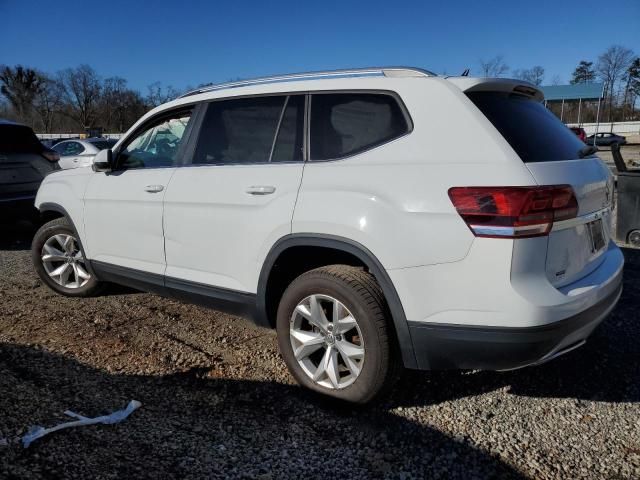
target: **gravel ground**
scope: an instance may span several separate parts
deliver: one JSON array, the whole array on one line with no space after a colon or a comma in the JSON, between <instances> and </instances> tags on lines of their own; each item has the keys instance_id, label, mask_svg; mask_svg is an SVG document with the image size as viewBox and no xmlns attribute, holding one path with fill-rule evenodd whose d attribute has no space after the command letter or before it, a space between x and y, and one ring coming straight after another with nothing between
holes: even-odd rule
<instances>
[{"instance_id":1,"label":"gravel ground","mask_svg":"<svg viewBox=\"0 0 640 480\"><path fill-rule=\"evenodd\" d=\"M505 373L479 372L407 372L389 396L370 408L354 409L318 399L296 387L277 354L275 334L237 318L159 297L116 288L101 298L75 300L55 295L40 283L31 267L28 248L31 232L3 226L0 247L0 438L9 438L7 446L0 443L0 478L288 478L640 478L640 319L640 251L625 249L627 264L624 293L618 307L583 348L543 366ZM24 450L15 440L32 425L52 426L68 419L61 413L68 409L92 417L125 407L132 398L144 405L121 424L82 427L53 433Z\"/></svg>"}]
</instances>

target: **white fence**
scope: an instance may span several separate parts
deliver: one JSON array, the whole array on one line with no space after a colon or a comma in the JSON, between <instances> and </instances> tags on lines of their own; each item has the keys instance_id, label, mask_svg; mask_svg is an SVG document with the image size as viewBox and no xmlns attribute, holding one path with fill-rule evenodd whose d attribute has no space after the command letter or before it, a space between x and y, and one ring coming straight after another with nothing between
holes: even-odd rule
<instances>
[{"instance_id":1,"label":"white fence","mask_svg":"<svg viewBox=\"0 0 640 480\"><path fill-rule=\"evenodd\" d=\"M36 136L41 140L53 139L57 139L86 138L86 134L75 133L67 134L54 134L40 133L36 133ZM103 138L114 139L118 139L123 136L123 133L107 133L102 135Z\"/></svg>"},{"instance_id":2,"label":"white fence","mask_svg":"<svg viewBox=\"0 0 640 480\"><path fill-rule=\"evenodd\" d=\"M600 123L597 128L598 132L612 132L618 134L640 134L640 121L632 121L630 122L626 122ZM569 126L574 127L580 126L585 129L588 136L596 132L596 123L584 123L580 125L576 124L568 124Z\"/></svg>"}]
</instances>

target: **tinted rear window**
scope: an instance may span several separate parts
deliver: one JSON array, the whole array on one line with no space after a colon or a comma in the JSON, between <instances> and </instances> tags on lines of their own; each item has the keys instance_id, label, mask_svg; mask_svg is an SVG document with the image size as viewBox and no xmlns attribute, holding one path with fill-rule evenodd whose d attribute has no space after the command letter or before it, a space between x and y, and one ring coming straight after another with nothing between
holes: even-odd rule
<instances>
[{"instance_id":1,"label":"tinted rear window","mask_svg":"<svg viewBox=\"0 0 640 480\"><path fill-rule=\"evenodd\" d=\"M42 152L44 148L30 128L25 126L15 125L0 125L0 153L38 153Z\"/></svg>"},{"instance_id":2,"label":"tinted rear window","mask_svg":"<svg viewBox=\"0 0 640 480\"><path fill-rule=\"evenodd\" d=\"M337 93L335 94L314 94L312 98L310 122L311 134L311 160L322 160L335 159L359 153L387 142L403 135L409 131L409 125L400 107L394 97L384 94L354 93Z\"/></svg>"},{"instance_id":3,"label":"tinted rear window","mask_svg":"<svg viewBox=\"0 0 640 480\"><path fill-rule=\"evenodd\" d=\"M540 162L578 159L580 150L586 145L551 112L542 103L521 95L499 92L471 92L467 95L503 136L524 162Z\"/></svg>"}]
</instances>

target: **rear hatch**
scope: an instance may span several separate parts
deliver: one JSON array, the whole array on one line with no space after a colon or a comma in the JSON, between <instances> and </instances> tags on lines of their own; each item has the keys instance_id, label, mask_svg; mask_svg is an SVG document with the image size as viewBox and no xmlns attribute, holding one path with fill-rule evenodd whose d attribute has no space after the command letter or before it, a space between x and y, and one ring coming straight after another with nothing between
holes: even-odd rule
<instances>
[{"instance_id":1,"label":"rear hatch","mask_svg":"<svg viewBox=\"0 0 640 480\"><path fill-rule=\"evenodd\" d=\"M613 198L613 178L607 166L597 157L585 150L586 145L541 103L539 95L527 95L525 88L516 87L510 91L466 91L467 95L489 120L516 152L539 185L569 185L573 188L578 204L577 218L555 223L548 237L546 261L546 270L549 281L556 287L567 285L587 275L599 265L609 243L611 228L611 210Z\"/></svg>"},{"instance_id":2,"label":"rear hatch","mask_svg":"<svg viewBox=\"0 0 640 480\"><path fill-rule=\"evenodd\" d=\"M45 149L30 128L26 126L8 123L0 123L0 200L11 200L30 197L34 196L44 176L53 170L54 165L43 157L42 153Z\"/></svg>"}]
</instances>

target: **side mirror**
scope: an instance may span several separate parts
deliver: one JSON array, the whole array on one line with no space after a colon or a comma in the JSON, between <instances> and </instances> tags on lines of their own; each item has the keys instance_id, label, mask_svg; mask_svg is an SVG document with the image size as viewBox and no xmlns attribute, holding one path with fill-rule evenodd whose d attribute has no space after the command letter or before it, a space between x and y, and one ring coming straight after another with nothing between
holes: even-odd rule
<instances>
[{"instance_id":1,"label":"side mirror","mask_svg":"<svg viewBox=\"0 0 640 480\"><path fill-rule=\"evenodd\" d=\"M113 167L112 153L111 149L105 149L98 152L94 158L92 165L93 172L110 172Z\"/></svg>"}]
</instances>

